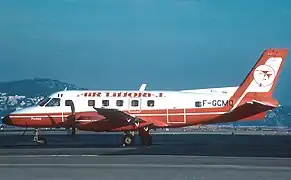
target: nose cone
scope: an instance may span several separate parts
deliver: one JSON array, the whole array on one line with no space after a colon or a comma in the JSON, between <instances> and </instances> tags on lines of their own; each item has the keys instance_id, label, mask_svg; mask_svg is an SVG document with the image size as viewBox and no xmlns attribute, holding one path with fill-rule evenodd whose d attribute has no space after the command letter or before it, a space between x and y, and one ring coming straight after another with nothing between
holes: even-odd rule
<instances>
[{"instance_id":1,"label":"nose cone","mask_svg":"<svg viewBox=\"0 0 291 180\"><path fill-rule=\"evenodd\" d=\"M6 115L2 120L2 123L8 125L13 125L13 123L10 117L8 116L10 115Z\"/></svg>"}]
</instances>

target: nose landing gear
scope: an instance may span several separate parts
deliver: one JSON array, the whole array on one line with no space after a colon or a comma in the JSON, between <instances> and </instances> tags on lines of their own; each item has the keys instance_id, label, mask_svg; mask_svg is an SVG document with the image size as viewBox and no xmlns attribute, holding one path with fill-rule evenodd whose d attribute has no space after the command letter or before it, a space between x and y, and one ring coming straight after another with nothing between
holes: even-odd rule
<instances>
[{"instance_id":1,"label":"nose landing gear","mask_svg":"<svg viewBox=\"0 0 291 180\"><path fill-rule=\"evenodd\" d=\"M34 132L35 134L33 140L39 145L46 145L47 144L47 140L45 138L41 137L39 137L39 136L40 131L38 127L37 130L36 128Z\"/></svg>"}]
</instances>

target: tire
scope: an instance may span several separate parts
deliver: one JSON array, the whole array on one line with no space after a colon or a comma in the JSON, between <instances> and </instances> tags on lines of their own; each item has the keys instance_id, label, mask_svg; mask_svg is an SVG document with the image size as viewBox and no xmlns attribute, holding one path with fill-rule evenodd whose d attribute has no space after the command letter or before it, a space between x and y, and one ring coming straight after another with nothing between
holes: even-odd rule
<instances>
[{"instance_id":1,"label":"tire","mask_svg":"<svg viewBox=\"0 0 291 180\"><path fill-rule=\"evenodd\" d=\"M152 145L152 136L150 135L145 138L141 138L142 145L148 146Z\"/></svg>"},{"instance_id":2,"label":"tire","mask_svg":"<svg viewBox=\"0 0 291 180\"><path fill-rule=\"evenodd\" d=\"M128 135L124 137L124 142L123 143L127 146L132 145L134 140L133 138L135 138L131 135Z\"/></svg>"},{"instance_id":3,"label":"tire","mask_svg":"<svg viewBox=\"0 0 291 180\"><path fill-rule=\"evenodd\" d=\"M44 138L39 137L37 143L40 145L47 145L47 140Z\"/></svg>"}]
</instances>

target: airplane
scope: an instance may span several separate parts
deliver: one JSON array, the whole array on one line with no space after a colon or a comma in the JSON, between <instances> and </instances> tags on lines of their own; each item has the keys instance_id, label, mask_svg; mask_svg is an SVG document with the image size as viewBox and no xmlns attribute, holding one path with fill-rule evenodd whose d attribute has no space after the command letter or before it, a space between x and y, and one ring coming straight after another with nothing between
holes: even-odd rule
<instances>
[{"instance_id":1,"label":"airplane","mask_svg":"<svg viewBox=\"0 0 291 180\"><path fill-rule=\"evenodd\" d=\"M71 130L72 135L76 135L76 129L85 131L106 132L124 132L122 145L127 146L133 145L135 133L138 132L142 144L149 147L152 143L152 137L149 130L163 128L171 128L220 123L225 123L239 121L262 120L268 111L277 107L280 103L272 96L282 67L288 52L288 48L269 48L264 51L251 70L239 86L210 88L189 90L169 91L150 91L146 90L146 84L142 84L139 90L65 90L54 93L33 106L14 111L3 118L3 123L9 125L34 128L35 132L34 141L41 145L48 143L44 137L40 137L39 129L58 127L67 128Z\"/></svg>"}]
</instances>

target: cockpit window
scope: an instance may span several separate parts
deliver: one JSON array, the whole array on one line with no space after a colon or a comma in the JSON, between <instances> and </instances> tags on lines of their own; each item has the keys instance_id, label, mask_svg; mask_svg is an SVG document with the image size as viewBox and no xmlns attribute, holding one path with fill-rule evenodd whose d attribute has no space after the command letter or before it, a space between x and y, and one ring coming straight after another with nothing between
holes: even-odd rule
<instances>
[{"instance_id":1,"label":"cockpit window","mask_svg":"<svg viewBox=\"0 0 291 180\"><path fill-rule=\"evenodd\" d=\"M60 98L54 98L50 100L45 106L47 107L51 107L60 106Z\"/></svg>"},{"instance_id":2,"label":"cockpit window","mask_svg":"<svg viewBox=\"0 0 291 180\"><path fill-rule=\"evenodd\" d=\"M38 106L43 106L52 98L46 98L42 100L37 103Z\"/></svg>"}]
</instances>

